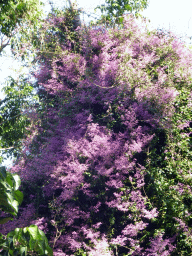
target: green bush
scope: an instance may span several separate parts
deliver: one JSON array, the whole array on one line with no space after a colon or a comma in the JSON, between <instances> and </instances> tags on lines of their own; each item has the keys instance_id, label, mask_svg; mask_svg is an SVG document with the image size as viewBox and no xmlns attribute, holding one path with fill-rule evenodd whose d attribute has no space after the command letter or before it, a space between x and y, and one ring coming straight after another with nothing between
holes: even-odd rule
<instances>
[{"instance_id":1,"label":"green bush","mask_svg":"<svg viewBox=\"0 0 192 256\"><path fill-rule=\"evenodd\" d=\"M43 231L41 231L36 225L32 225L24 228L17 228L9 233L5 236L0 233L0 251L2 256L8 256L23 255L21 256L30 255L49 255L49 256L53 255L52 250L48 245L48 241ZM5 167L0 167L0 212L2 217L0 217L0 224L3 224L7 222L12 219L11 215L16 216L18 212L18 208L21 203L23 199L23 193L18 190L21 183L19 176L16 174L12 174L6 171Z\"/></svg>"}]
</instances>

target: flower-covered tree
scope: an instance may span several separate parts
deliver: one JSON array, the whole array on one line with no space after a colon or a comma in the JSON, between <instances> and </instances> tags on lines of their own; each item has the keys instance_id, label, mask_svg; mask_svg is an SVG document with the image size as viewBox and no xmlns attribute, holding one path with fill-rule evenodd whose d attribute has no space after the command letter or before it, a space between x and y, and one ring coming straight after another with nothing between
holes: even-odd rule
<instances>
[{"instance_id":1,"label":"flower-covered tree","mask_svg":"<svg viewBox=\"0 0 192 256\"><path fill-rule=\"evenodd\" d=\"M15 227L25 222L36 225L45 232L54 250L54 255L178 255L190 255L192 251L191 214L192 209L191 204L192 196L191 185L191 131L192 121L191 67L192 53L173 35L167 36L156 31L142 31L131 15L124 18L124 25L122 29L84 28L77 30L78 40L72 44L71 39L67 36L60 43L60 52L51 57L43 55L43 60L36 75L39 95L42 103L33 119L27 139L23 143L23 152L10 171L20 175L23 183L24 198L23 211L15 221L4 226L1 231L4 235ZM53 17L55 28L60 27L65 17ZM22 216L28 215L27 220Z\"/></svg>"}]
</instances>

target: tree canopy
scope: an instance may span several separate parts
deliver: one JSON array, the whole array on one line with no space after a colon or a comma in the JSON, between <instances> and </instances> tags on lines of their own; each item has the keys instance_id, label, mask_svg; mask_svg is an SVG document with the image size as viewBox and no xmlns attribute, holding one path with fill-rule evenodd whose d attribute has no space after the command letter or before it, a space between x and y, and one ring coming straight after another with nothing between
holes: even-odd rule
<instances>
[{"instance_id":1,"label":"tree canopy","mask_svg":"<svg viewBox=\"0 0 192 256\"><path fill-rule=\"evenodd\" d=\"M122 24L123 20L123 15L127 13L127 12L130 13L134 14L136 17L140 16L140 12L147 8L149 1L147 0L136 0L132 1L128 0L107 0L104 2L106 3L96 7L96 9L100 9L102 13L100 22L101 21L103 23L114 24Z\"/></svg>"},{"instance_id":2,"label":"tree canopy","mask_svg":"<svg viewBox=\"0 0 192 256\"><path fill-rule=\"evenodd\" d=\"M7 85L4 86L5 99L0 101L0 152L1 153L0 163L5 155L12 155L17 156L21 148L21 142L27 132L26 128L30 124L26 115L31 106L28 102L31 102L33 87L29 85L25 78L20 73L18 81L17 81L10 76L7 80ZM6 46L11 46L13 51L16 47L18 51L17 57L22 56L18 53L22 51L23 38L25 38L26 30L31 31L41 19L43 15L42 8L42 3L38 0L8 0L4 1L0 1L0 32L1 36L0 49L0 55ZM18 43L21 48L17 47Z\"/></svg>"},{"instance_id":3,"label":"tree canopy","mask_svg":"<svg viewBox=\"0 0 192 256\"><path fill-rule=\"evenodd\" d=\"M41 7L42 3L38 0L8 0L4 1L0 1L0 25L1 39L0 54L4 48L10 43L10 39L17 33L21 25L23 26L26 23L35 23L42 13L42 9Z\"/></svg>"}]
</instances>

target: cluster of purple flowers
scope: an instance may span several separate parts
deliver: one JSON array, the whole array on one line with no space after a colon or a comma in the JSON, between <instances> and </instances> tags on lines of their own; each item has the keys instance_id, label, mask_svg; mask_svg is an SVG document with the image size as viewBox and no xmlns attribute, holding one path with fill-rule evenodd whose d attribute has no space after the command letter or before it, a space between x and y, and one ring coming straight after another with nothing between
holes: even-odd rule
<instances>
[{"instance_id":1,"label":"cluster of purple flowers","mask_svg":"<svg viewBox=\"0 0 192 256\"><path fill-rule=\"evenodd\" d=\"M55 256L74 255L170 255L175 252L179 256L181 248L177 249L177 244L181 232L187 237L190 246L192 236L186 220L187 204L177 211L172 210L172 215L168 217L169 212L165 210L166 201L161 200L162 186L166 186L166 179L161 170L154 163L160 157L168 142L163 141L162 131L166 131L171 141L171 132L174 127L173 119L176 111L175 103L177 98L181 93L181 85L185 84L185 89L189 90L191 81L192 53L174 37L168 38L157 33L142 32L132 16L128 16L122 29L114 29L108 30L87 28L79 30L80 38L80 50L75 52L64 45L62 53L55 60L41 63L41 68L36 75L39 85L50 97L53 107L46 102L46 107L43 114L35 115L31 127L31 134L24 142L24 152L12 168L11 172L18 172L22 180L24 193L28 192L28 201L30 196L30 205L25 201L25 208L17 220L7 224L1 232L7 233L11 227L19 226L25 212L32 208L32 212L24 222L36 223L46 234L53 247ZM190 179L181 178L186 173L183 168L180 175L173 181L172 188L169 183L165 188L169 191L174 191L175 201L180 202L179 195L191 195ZM172 221L169 228L166 218ZM154 145L159 147L156 151L152 150ZM168 157L171 150L167 145ZM188 220L191 213L188 211ZM170 176L170 181L175 178Z\"/></svg>"}]
</instances>

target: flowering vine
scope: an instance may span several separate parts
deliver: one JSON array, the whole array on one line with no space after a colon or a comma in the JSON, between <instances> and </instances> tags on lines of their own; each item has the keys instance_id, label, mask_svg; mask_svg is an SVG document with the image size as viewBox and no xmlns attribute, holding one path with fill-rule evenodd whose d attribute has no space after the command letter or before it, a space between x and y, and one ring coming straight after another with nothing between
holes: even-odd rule
<instances>
[{"instance_id":1,"label":"flowering vine","mask_svg":"<svg viewBox=\"0 0 192 256\"><path fill-rule=\"evenodd\" d=\"M31 134L24 143L25 147L23 154L10 171L19 173L23 181L23 189L27 191L33 205L36 210L36 215L31 215L30 221L44 231L54 247L54 255L178 255L182 251L186 256L191 253L191 180L191 93L191 66L192 53L173 36L167 37L157 32L142 32L131 15L124 20L124 28L108 30L88 28L79 30L79 52L63 44L61 53L51 61L44 62L36 76L39 86L39 93L43 91L47 96L43 98L44 106L39 111L39 122L34 124L32 128L36 135ZM29 209L26 198L24 208Z\"/></svg>"}]
</instances>

